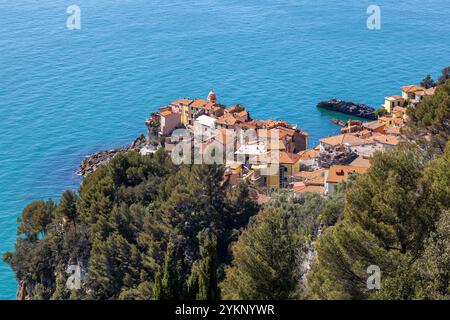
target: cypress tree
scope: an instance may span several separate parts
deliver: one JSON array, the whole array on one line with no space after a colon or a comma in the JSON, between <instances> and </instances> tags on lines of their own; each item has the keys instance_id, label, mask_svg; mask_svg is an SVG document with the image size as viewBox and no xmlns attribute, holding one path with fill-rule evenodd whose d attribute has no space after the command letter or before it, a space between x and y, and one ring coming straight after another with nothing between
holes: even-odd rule
<instances>
[{"instance_id":1,"label":"cypress tree","mask_svg":"<svg viewBox=\"0 0 450 320\"><path fill-rule=\"evenodd\" d=\"M188 281L188 299L205 300L220 300L220 291L218 286L217 271L217 258L216 254L217 248L217 238L213 235L209 235L208 231L206 230L199 233L201 259L193 265L191 275Z\"/></svg>"},{"instance_id":2,"label":"cypress tree","mask_svg":"<svg viewBox=\"0 0 450 320\"><path fill-rule=\"evenodd\" d=\"M163 272L163 274L157 273L155 278L154 293L154 299L159 300L177 300L181 297L180 291L180 287L179 276L176 264L174 248L170 246L167 251L165 257Z\"/></svg>"}]
</instances>

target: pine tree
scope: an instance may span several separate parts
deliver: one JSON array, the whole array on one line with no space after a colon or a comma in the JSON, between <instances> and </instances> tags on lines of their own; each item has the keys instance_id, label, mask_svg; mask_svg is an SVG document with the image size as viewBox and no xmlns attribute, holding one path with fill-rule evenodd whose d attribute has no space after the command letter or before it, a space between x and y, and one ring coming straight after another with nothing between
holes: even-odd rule
<instances>
[{"instance_id":1,"label":"pine tree","mask_svg":"<svg viewBox=\"0 0 450 320\"><path fill-rule=\"evenodd\" d=\"M61 215L75 226L76 226L76 219L78 215L78 214L76 206L77 197L76 193L71 190L66 190L62 195L60 203L58 209L58 213Z\"/></svg>"},{"instance_id":2,"label":"pine tree","mask_svg":"<svg viewBox=\"0 0 450 320\"><path fill-rule=\"evenodd\" d=\"M430 163L425 170L423 153L409 147L401 146L395 150L377 154L372 161L372 166L367 174L360 176L347 192L344 218L334 226L327 229L317 242L318 260L308 278L309 294L311 298L331 299L364 299L372 297L403 299L414 297L414 262L421 254L424 242L434 228L441 210L431 184L421 177L435 162ZM383 274L381 290L377 292L370 291L367 287L367 268L372 265L378 266Z\"/></svg>"},{"instance_id":3,"label":"pine tree","mask_svg":"<svg viewBox=\"0 0 450 320\"><path fill-rule=\"evenodd\" d=\"M50 198L47 202L43 201L37 201L33 202L26 206L22 212L22 215L17 220L20 224L18 228L17 235L25 235L29 241L37 240L40 236L44 236L47 231L47 227L52 220L54 213L55 205Z\"/></svg>"},{"instance_id":4,"label":"pine tree","mask_svg":"<svg viewBox=\"0 0 450 320\"><path fill-rule=\"evenodd\" d=\"M439 83L442 84L446 82L446 81L450 79L450 67L447 67L443 69L441 75L439 79Z\"/></svg>"},{"instance_id":5,"label":"pine tree","mask_svg":"<svg viewBox=\"0 0 450 320\"><path fill-rule=\"evenodd\" d=\"M222 284L222 292L225 299L232 299L277 300L289 298L296 288L295 269L296 251L297 245L292 232L288 226L287 220L280 209L269 208L257 215L255 220L241 235L233 247L233 259L232 266L226 270L226 278Z\"/></svg>"},{"instance_id":6,"label":"pine tree","mask_svg":"<svg viewBox=\"0 0 450 320\"><path fill-rule=\"evenodd\" d=\"M428 89L434 87L436 84L432 78L431 75L428 74L421 82L420 85L425 88Z\"/></svg>"}]
</instances>

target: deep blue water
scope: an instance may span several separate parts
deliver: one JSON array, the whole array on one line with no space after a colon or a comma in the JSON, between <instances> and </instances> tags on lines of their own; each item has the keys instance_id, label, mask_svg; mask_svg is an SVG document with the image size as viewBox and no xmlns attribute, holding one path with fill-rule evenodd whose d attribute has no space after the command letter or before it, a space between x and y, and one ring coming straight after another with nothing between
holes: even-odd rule
<instances>
[{"instance_id":1,"label":"deep blue water","mask_svg":"<svg viewBox=\"0 0 450 320\"><path fill-rule=\"evenodd\" d=\"M450 2L439 0L377 0L382 10L382 30L372 32L366 28L366 9L373 1L297 0L164 0L0 0L0 252L12 250L16 236L16 218L28 202L39 199L56 198L67 187L77 188L80 180L74 173L80 160L87 154L97 150L125 144L144 131L144 120L157 107L180 97L205 97L213 87L224 104L242 103L250 110L253 117L287 119L309 132L311 145L316 144L319 138L336 133L338 128L330 122L331 114L315 109L317 101L336 97L379 106L386 95L397 94L400 86L420 81L427 72L436 77L444 66L450 65ZM0 262L0 299L14 299L16 291L16 281L8 266ZM81 7L81 31L66 30L66 7L74 3Z\"/></svg>"}]
</instances>

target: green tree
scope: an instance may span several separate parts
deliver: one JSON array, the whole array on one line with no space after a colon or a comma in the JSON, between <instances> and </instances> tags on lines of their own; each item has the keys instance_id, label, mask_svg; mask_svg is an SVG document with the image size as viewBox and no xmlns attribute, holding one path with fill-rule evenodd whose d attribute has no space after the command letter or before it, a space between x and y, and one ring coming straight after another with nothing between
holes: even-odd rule
<instances>
[{"instance_id":1,"label":"green tree","mask_svg":"<svg viewBox=\"0 0 450 320\"><path fill-rule=\"evenodd\" d=\"M409 117L409 137L411 141L415 141L417 144L430 153L432 158L436 154L442 154L450 137L450 79L437 87L434 95L427 98L415 108L409 108L407 113Z\"/></svg>"},{"instance_id":2,"label":"green tree","mask_svg":"<svg viewBox=\"0 0 450 320\"><path fill-rule=\"evenodd\" d=\"M181 297L181 287L180 283L179 274L177 267L175 251L172 245L168 248L165 257L162 278L160 274L157 274L155 282L154 291L154 299L159 300L179 300Z\"/></svg>"},{"instance_id":3,"label":"green tree","mask_svg":"<svg viewBox=\"0 0 450 320\"><path fill-rule=\"evenodd\" d=\"M400 299L406 299L414 297L415 288L414 263L420 256L423 249L423 244L433 230L441 211L441 205L436 201L431 182L423 179L423 174L436 164L435 160L425 167L425 159L422 153L409 147L404 146L392 151L378 154L372 159L372 166L367 174L359 177L347 192L344 218L334 226L327 229L317 242L318 260L308 278L310 298L337 299L363 299L373 297ZM378 265L383 273L382 291L375 293L367 289L366 282L368 276L366 272L370 265Z\"/></svg>"},{"instance_id":4,"label":"green tree","mask_svg":"<svg viewBox=\"0 0 450 320\"><path fill-rule=\"evenodd\" d=\"M219 300L220 296L220 291L218 286L217 267L218 269L216 256L217 246L217 240L215 236L211 236L207 230L203 230L199 235L201 259L195 262L192 268L191 274L188 280L188 299L205 300Z\"/></svg>"},{"instance_id":5,"label":"green tree","mask_svg":"<svg viewBox=\"0 0 450 320\"><path fill-rule=\"evenodd\" d=\"M450 66L445 68L442 71L441 75L439 79L439 83L442 84L446 82L446 81L450 79Z\"/></svg>"},{"instance_id":6,"label":"green tree","mask_svg":"<svg viewBox=\"0 0 450 320\"><path fill-rule=\"evenodd\" d=\"M20 224L18 228L17 234L26 236L28 240L32 241L37 240L39 236L43 236L46 234L48 226L52 220L55 208L55 205L50 198L47 202L43 201L36 201L31 203L23 209L21 217L20 216L17 220Z\"/></svg>"},{"instance_id":7,"label":"green tree","mask_svg":"<svg viewBox=\"0 0 450 320\"><path fill-rule=\"evenodd\" d=\"M76 226L76 219L78 215L77 209L76 207L77 197L76 193L71 190L66 190L62 195L57 212L70 222L75 226Z\"/></svg>"},{"instance_id":8,"label":"green tree","mask_svg":"<svg viewBox=\"0 0 450 320\"><path fill-rule=\"evenodd\" d=\"M222 291L225 299L254 299L258 300L287 299L294 292L297 282L294 276L295 270L296 241L281 210L270 208L258 214L250 225L241 235L238 240L233 246L233 259L232 266L226 269L226 278L222 284Z\"/></svg>"},{"instance_id":9,"label":"green tree","mask_svg":"<svg viewBox=\"0 0 450 320\"><path fill-rule=\"evenodd\" d=\"M87 282L87 287L91 289L89 294L96 299L107 299L116 298L120 295L121 291L136 287L139 283L140 279L141 259L140 255L136 247L128 242L120 234L114 233L107 237L106 241L95 239L92 246Z\"/></svg>"},{"instance_id":10,"label":"green tree","mask_svg":"<svg viewBox=\"0 0 450 320\"><path fill-rule=\"evenodd\" d=\"M424 251L417 263L417 267L416 268L420 285L418 285L417 293L418 297L428 299L450 299L450 214L448 210L443 212L437 224L436 232L431 233L425 244Z\"/></svg>"},{"instance_id":11,"label":"green tree","mask_svg":"<svg viewBox=\"0 0 450 320\"><path fill-rule=\"evenodd\" d=\"M436 84L432 78L431 75L428 74L421 82L420 85L421 86L427 89L434 87Z\"/></svg>"}]
</instances>

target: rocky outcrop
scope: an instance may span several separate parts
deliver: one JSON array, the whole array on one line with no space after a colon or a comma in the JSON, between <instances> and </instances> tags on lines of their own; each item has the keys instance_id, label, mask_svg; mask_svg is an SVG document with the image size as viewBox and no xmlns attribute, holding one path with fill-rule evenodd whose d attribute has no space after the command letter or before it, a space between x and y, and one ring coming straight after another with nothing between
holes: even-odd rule
<instances>
[{"instance_id":1,"label":"rocky outcrop","mask_svg":"<svg viewBox=\"0 0 450 320\"><path fill-rule=\"evenodd\" d=\"M16 300L31 300L32 294L32 285L28 283L23 280L20 280L18 284L18 289L16 295Z\"/></svg>"},{"instance_id":2,"label":"rocky outcrop","mask_svg":"<svg viewBox=\"0 0 450 320\"><path fill-rule=\"evenodd\" d=\"M77 173L79 175L85 176L90 173L94 172L96 170L101 166L109 162L117 153L122 152L136 151L139 152L145 147L147 146L147 138L142 134L136 139L128 146L110 150L97 152L88 156L83 160Z\"/></svg>"},{"instance_id":3,"label":"rocky outcrop","mask_svg":"<svg viewBox=\"0 0 450 320\"><path fill-rule=\"evenodd\" d=\"M351 102L334 99L318 103L317 106L318 108L322 108L327 110L339 112L357 117L364 118L376 121L377 117L375 113L375 109L371 107L364 104L359 104Z\"/></svg>"}]
</instances>

